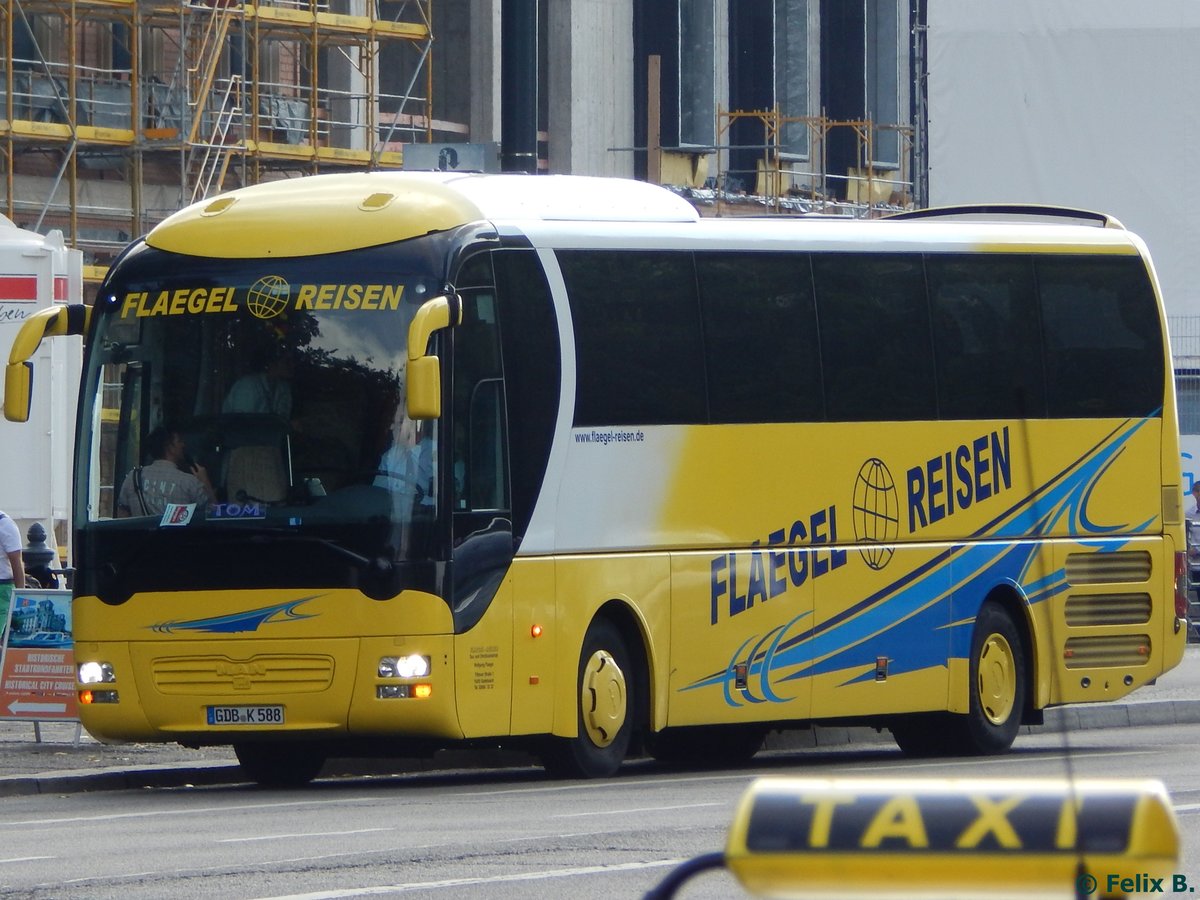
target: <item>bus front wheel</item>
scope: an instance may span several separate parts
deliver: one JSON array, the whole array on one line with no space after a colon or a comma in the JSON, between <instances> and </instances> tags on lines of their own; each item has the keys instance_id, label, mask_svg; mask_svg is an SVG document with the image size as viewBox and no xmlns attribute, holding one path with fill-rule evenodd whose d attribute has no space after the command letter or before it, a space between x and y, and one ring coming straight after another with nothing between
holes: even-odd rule
<instances>
[{"instance_id":1,"label":"bus front wheel","mask_svg":"<svg viewBox=\"0 0 1200 900\"><path fill-rule=\"evenodd\" d=\"M269 743L238 743L233 748L240 766L247 777L261 787L274 788L301 787L312 781L320 772L326 761L324 754L315 749L297 744Z\"/></svg>"},{"instance_id":2,"label":"bus front wheel","mask_svg":"<svg viewBox=\"0 0 1200 900\"><path fill-rule=\"evenodd\" d=\"M615 625L600 619L589 628L581 649L577 682L578 719L576 736L572 738L552 738L543 755L543 761L549 773L561 777L599 778L611 776L618 771L628 752L634 727L634 669L633 660L625 640Z\"/></svg>"}]
</instances>

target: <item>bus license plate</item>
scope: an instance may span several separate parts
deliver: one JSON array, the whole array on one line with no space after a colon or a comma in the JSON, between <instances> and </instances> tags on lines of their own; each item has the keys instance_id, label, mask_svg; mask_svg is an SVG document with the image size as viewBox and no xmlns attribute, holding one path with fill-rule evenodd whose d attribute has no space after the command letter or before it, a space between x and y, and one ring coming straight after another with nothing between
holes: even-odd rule
<instances>
[{"instance_id":1,"label":"bus license plate","mask_svg":"<svg viewBox=\"0 0 1200 900\"><path fill-rule=\"evenodd\" d=\"M231 725L256 726L279 726L284 724L284 708L280 705L271 705L267 706L207 706L207 724L211 726Z\"/></svg>"}]
</instances>

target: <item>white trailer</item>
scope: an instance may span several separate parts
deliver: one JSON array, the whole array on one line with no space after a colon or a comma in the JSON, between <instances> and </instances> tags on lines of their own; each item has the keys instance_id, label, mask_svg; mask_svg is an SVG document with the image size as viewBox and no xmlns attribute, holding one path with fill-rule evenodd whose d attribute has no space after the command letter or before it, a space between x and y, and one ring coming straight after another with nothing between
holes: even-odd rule
<instances>
[{"instance_id":1,"label":"white trailer","mask_svg":"<svg viewBox=\"0 0 1200 900\"><path fill-rule=\"evenodd\" d=\"M0 508L16 521L24 539L31 525L39 522L47 531L47 544L69 560L71 525L71 481L78 387L82 368L82 341L76 339L43 342L34 359L34 402L29 423L19 424L0 419ZM83 303L83 257L81 251L67 248L59 230L43 235L17 227L10 219L0 214L0 349L5 363L22 321L37 310L56 304Z\"/></svg>"}]
</instances>

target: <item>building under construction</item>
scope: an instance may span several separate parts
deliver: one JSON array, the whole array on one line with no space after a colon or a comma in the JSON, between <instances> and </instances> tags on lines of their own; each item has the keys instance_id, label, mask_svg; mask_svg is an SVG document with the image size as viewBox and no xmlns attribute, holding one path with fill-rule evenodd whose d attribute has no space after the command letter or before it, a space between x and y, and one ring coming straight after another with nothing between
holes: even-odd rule
<instances>
[{"instance_id":1,"label":"building under construction","mask_svg":"<svg viewBox=\"0 0 1200 900\"><path fill-rule=\"evenodd\" d=\"M431 42L428 0L372 4L351 0L313 3L275 0L269 4L157 2L150 0L11 0L1 7L5 44L5 105L0 140L9 218L37 231L60 227L95 262L104 262L131 239L180 206L218 190L278 176L344 167L399 165L399 143L431 138L428 58Z\"/></svg>"},{"instance_id":2,"label":"building under construction","mask_svg":"<svg viewBox=\"0 0 1200 900\"><path fill-rule=\"evenodd\" d=\"M630 176L679 184L721 197L765 195L770 211L784 211L779 198L872 205L912 204L920 150L913 136L914 27L921 5L904 0L773 0L751 4L725 0L617 0L605 4L520 0L3 0L0 10L5 106L0 113L0 145L5 181L0 210L20 226L43 233L59 228L92 266L103 266L131 240L186 203L245 183L348 168L400 167L413 144L449 144L448 164L459 164L453 147L492 147L497 169Z\"/></svg>"}]
</instances>

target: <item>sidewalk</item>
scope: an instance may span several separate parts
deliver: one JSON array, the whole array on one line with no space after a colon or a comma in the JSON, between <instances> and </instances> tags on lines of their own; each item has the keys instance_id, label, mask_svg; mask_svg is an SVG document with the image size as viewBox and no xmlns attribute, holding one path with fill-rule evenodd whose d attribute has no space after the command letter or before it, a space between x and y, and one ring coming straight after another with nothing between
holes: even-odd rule
<instances>
[{"instance_id":1,"label":"sidewalk","mask_svg":"<svg viewBox=\"0 0 1200 900\"><path fill-rule=\"evenodd\" d=\"M28 721L0 720L0 797L45 793L241 783L245 781L230 746L192 750L173 744L101 744L79 730L75 723L35 723ZM1189 645L1180 666L1163 676L1157 684L1144 687L1119 702L1065 707L1048 711L1043 729L1078 730L1100 728L1200 723L1200 645ZM530 761L525 755L447 751L429 760L335 760L325 769L324 778L344 774L384 774L507 763ZM790 749L889 741L891 737L868 728L815 727L810 730L771 735L766 749Z\"/></svg>"}]
</instances>

